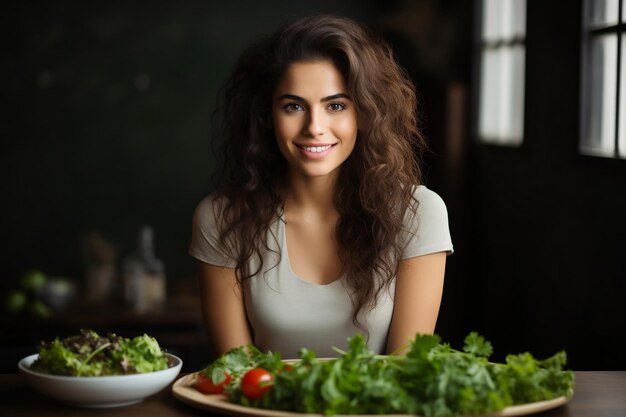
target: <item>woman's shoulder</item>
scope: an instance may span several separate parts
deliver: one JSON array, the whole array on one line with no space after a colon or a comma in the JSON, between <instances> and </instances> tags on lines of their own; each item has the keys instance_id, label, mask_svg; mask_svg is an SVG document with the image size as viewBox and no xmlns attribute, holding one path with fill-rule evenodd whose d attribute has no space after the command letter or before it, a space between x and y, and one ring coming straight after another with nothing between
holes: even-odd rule
<instances>
[{"instance_id":1,"label":"woman's shoulder","mask_svg":"<svg viewBox=\"0 0 626 417\"><path fill-rule=\"evenodd\" d=\"M405 223L406 231L404 237L406 241L406 247L403 255L403 259L441 251L452 253L453 249L448 222L448 215L446 206L443 199L434 191L421 184L414 189L413 195L417 203L417 210L411 210Z\"/></svg>"},{"instance_id":2,"label":"woman's shoulder","mask_svg":"<svg viewBox=\"0 0 626 417\"><path fill-rule=\"evenodd\" d=\"M418 202L418 211L431 210L441 211L442 210L447 211L445 203L441 196L439 194L423 185L419 185L414 187L413 194L414 199Z\"/></svg>"},{"instance_id":3,"label":"woman's shoulder","mask_svg":"<svg viewBox=\"0 0 626 417\"><path fill-rule=\"evenodd\" d=\"M195 221L200 224L215 223L215 219L220 216L226 202L226 198L218 192L212 192L200 200L195 209L194 216Z\"/></svg>"},{"instance_id":4,"label":"woman's shoulder","mask_svg":"<svg viewBox=\"0 0 626 417\"><path fill-rule=\"evenodd\" d=\"M408 216L405 221L409 228L415 232L420 230L422 234L426 233L430 233L431 229L439 234L448 230L448 212L445 202L439 194L423 185L415 186L413 194L416 204L413 209L408 211Z\"/></svg>"}]
</instances>

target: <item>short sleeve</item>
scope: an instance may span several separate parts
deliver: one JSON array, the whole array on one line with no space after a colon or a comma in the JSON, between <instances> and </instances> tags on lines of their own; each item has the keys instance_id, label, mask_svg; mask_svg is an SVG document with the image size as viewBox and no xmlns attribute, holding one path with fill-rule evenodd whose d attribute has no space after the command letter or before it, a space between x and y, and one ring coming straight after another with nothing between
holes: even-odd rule
<instances>
[{"instance_id":1,"label":"short sleeve","mask_svg":"<svg viewBox=\"0 0 626 417\"><path fill-rule=\"evenodd\" d=\"M221 206L213 194L202 200L195 209L192 222L192 238L188 253L193 257L201 261L214 265L234 268L237 264L232 258L228 257L219 239L219 231L217 227L217 217L221 212Z\"/></svg>"},{"instance_id":2,"label":"short sleeve","mask_svg":"<svg viewBox=\"0 0 626 417\"><path fill-rule=\"evenodd\" d=\"M405 228L402 259L406 259L414 257L438 252L445 251L449 254L453 253L453 246L449 229L447 209L445 204L441 197L436 193L424 186L418 186L414 192L414 196L418 202L418 207L415 213L409 210L405 217Z\"/></svg>"}]
</instances>

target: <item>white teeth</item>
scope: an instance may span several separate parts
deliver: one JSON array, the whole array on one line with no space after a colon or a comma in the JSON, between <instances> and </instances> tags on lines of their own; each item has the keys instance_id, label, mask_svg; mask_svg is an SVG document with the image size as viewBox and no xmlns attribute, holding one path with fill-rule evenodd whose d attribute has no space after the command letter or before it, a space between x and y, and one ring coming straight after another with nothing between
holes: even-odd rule
<instances>
[{"instance_id":1,"label":"white teeth","mask_svg":"<svg viewBox=\"0 0 626 417\"><path fill-rule=\"evenodd\" d=\"M308 152L318 153L321 152L328 150L333 145L328 145L324 146L316 146L318 147L303 146L303 149Z\"/></svg>"}]
</instances>

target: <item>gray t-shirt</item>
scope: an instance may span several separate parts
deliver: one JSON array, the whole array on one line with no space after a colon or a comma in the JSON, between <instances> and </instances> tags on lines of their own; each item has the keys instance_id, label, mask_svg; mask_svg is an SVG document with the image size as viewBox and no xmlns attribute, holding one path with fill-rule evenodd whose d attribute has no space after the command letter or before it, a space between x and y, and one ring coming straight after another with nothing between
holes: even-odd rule
<instances>
[{"instance_id":1,"label":"gray t-shirt","mask_svg":"<svg viewBox=\"0 0 626 417\"><path fill-rule=\"evenodd\" d=\"M264 254L263 273L244 281L243 290L246 314L251 327L254 344L262 351L280 351L283 358L297 358L299 349L305 347L315 351L319 357L338 357L333 347L345 349L347 338L363 331L352 323L352 305L348 290L341 278L327 285L314 284L300 278L292 271L286 244L284 221L279 216L268 231L267 242L271 250ZM447 210L444 202L436 193L423 186L418 186L414 194L419 203L417 214L409 213L405 216L405 230L400 237L405 248L401 258L405 259L442 251L452 253L453 249L448 225ZM218 266L235 267L235 261L226 257L219 241L215 215L220 211L214 209L214 195L210 195L200 202L194 213L191 243L189 253L198 260ZM368 347L376 353L384 353L393 310L394 280L388 291L382 294L375 309L359 317L359 321L368 327ZM259 261L251 261L251 270L255 270Z\"/></svg>"}]
</instances>

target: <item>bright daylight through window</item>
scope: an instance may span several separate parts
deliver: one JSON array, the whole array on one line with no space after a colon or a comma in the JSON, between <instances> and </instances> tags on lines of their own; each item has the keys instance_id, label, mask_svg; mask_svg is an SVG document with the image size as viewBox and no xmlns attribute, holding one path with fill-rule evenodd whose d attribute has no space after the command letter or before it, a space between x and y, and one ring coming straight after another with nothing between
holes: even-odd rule
<instances>
[{"instance_id":1,"label":"bright daylight through window","mask_svg":"<svg viewBox=\"0 0 626 417\"><path fill-rule=\"evenodd\" d=\"M480 55L480 84L478 114L478 137L481 142L510 146L520 145L523 139L524 111L526 10L526 0L482 0L481 5L482 9L481 34L479 51Z\"/></svg>"},{"instance_id":2,"label":"bright daylight through window","mask_svg":"<svg viewBox=\"0 0 626 417\"><path fill-rule=\"evenodd\" d=\"M584 14L583 70L582 89L582 119L580 149L582 153L592 155L614 158L626 158L626 55L625 51L626 39L626 9L624 0L586 0Z\"/></svg>"}]
</instances>

